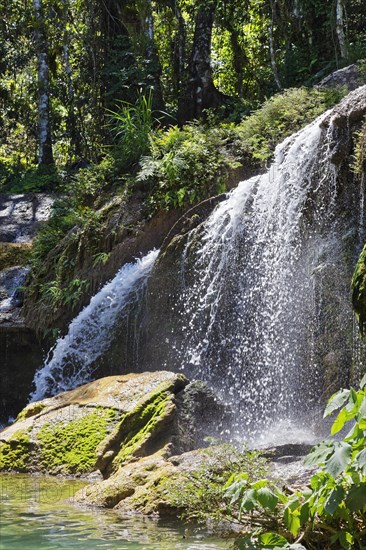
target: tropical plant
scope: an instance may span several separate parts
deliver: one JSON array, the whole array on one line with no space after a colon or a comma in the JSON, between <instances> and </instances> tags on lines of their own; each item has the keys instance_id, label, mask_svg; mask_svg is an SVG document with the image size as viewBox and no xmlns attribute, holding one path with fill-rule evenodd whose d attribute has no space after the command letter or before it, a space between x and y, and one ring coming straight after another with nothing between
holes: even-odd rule
<instances>
[{"instance_id":1,"label":"tropical plant","mask_svg":"<svg viewBox=\"0 0 366 550\"><path fill-rule=\"evenodd\" d=\"M309 488L292 492L280 489L266 480L250 483L245 475L233 476L226 485L226 496L237 509L241 520L258 528L258 521L262 524L260 530L238 540L236 546L241 549L290 548L355 549L364 550L366 546L366 374L361 381L359 390L351 389L341 390L332 396L328 402L324 415L326 417L338 412L331 429L331 435L338 434L348 423L351 427L342 440L331 439L315 446L305 460L305 465L320 468L311 478ZM275 532L265 533L267 527Z\"/></svg>"}]
</instances>

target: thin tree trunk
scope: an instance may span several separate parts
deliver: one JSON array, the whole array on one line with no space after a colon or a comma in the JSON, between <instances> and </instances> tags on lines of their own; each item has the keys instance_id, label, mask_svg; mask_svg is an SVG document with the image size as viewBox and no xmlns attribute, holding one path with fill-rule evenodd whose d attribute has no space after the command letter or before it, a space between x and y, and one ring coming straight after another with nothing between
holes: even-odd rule
<instances>
[{"instance_id":1,"label":"thin tree trunk","mask_svg":"<svg viewBox=\"0 0 366 550\"><path fill-rule=\"evenodd\" d=\"M273 75L278 89L281 90L283 89L279 76L276 59L274 40L273 31L273 27L275 15L275 4L272 0L270 1L271 9L271 21L269 27L269 45L271 64Z\"/></svg>"},{"instance_id":2,"label":"thin tree trunk","mask_svg":"<svg viewBox=\"0 0 366 550\"><path fill-rule=\"evenodd\" d=\"M38 67L38 136L39 140L38 161L39 165L48 165L54 163L52 148L50 117L49 77L48 54L47 39L45 34L42 4L42 0L33 0L36 25L35 34L35 40L37 49Z\"/></svg>"},{"instance_id":3,"label":"thin tree trunk","mask_svg":"<svg viewBox=\"0 0 366 550\"><path fill-rule=\"evenodd\" d=\"M147 0L147 14L145 23L146 25L145 35L146 33L146 52L147 58L150 63L150 71L153 87L153 92L154 106L159 109L164 109L164 103L160 79L162 72L155 45L153 16L152 5L152 0Z\"/></svg>"},{"instance_id":4,"label":"thin tree trunk","mask_svg":"<svg viewBox=\"0 0 366 550\"><path fill-rule=\"evenodd\" d=\"M75 109L75 92L72 79L72 71L69 56L69 49L67 43L67 34L65 31L64 38L63 54L64 60L68 94L68 106L67 129L70 139L71 150L70 153L78 158L82 157L81 141L81 137L77 127L74 109Z\"/></svg>"},{"instance_id":5,"label":"thin tree trunk","mask_svg":"<svg viewBox=\"0 0 366 550\"><path fill-rule=\"evenodd\" d=\"M348 50L346 40L345 32L344 9L343 0L336 0L336 34L337 34L340 51L341 59L346 60L348 59Z\"/></svg>"},{"instance_id":6,"label":"thin tree trunk","mask_svg":"<svg viewBox=\"0 0 366 550\"><path fill-rule=\"evenodd\" d=\"M177 45L176 65L177 69L177 73L176 78L177 80L178 94L180 93L183 85L185 70L185 61L186 39L186 28L184 19L181 12L176 3L175 2L174 8L174 12L178 22Z\"/></svg>"}]
</instances>

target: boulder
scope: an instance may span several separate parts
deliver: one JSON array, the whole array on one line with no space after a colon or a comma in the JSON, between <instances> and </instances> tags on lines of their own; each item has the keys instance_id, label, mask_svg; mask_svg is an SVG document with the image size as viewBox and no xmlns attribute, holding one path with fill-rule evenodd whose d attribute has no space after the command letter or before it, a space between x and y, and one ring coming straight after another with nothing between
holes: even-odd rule
<instances>
[{"instance_id":1,"label":"boulder","mask_svg":"<svg viewBox=\"0 0 366 550\"><path fill-rule=\"evenodd\" d=\"M318 85L318 87L323 88L333 88L342 86L346 87L350 91L355 89L363 83L362 75L361 75L359 67L355 64L353 64L338 70L325 77Z\"/></svg>"},{"instance_id":2,"label":"boulder","mask_svg":"<svg viewBox=\"0 0 366 550\"><path fill-rule=\"evenodd\" d=\"M189 450L203 443L205 435L212 435L220 410L220 405L210 390L203 383L191 383L181 374L162 371L158 372L106 377L53 397L29 404L19 415L16 422L0 432L0 470L86 476L91 474L100 478L112 475L121 467L140 458L158 453L163 458L175 453ZM203 429L206 419L202 407L207 407L209 420Z\"/></svg>"}]
</instances>

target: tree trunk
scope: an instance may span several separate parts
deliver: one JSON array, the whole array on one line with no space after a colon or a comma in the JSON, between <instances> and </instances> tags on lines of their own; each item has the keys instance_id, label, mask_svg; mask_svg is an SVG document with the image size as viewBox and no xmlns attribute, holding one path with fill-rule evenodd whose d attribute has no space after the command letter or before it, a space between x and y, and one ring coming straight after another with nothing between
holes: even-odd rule
<instances>
[{"instance_id":1,"label":"tree trunk","mask_svg":"<svg viewBox=\"0 0 366 550\"><path fill-rule=\"evenodd\" d=\"M38 66L38 137L39 141L38 158L39 165L49 165L54 163L52 148L50 117L49 77L48 54L47 40L44 26L44 22L42 6L42 0L33 0L36 27L35 30L35 41L37 50Z\"/></svg>"},{"instance_id":2,"label":"tree trunk","mask_svg":"<svg viewBox=\"0 0 366 550\"><path fill-rule=\"evenodd\" d=\"M275 2L272 0L270 1L271 11L271 21L269 25L269 46L272 72L278 89L281 90L283 89L279 76L276 59L274 39L273 30L275 15Z\"/></svg>"},{"instance_id":3,"label":"tree trunk","mask_svg":"<svg viewBox=\"0 0 366 550\"><path fill-rule=\"evenodd\" d=\"M145 24L146 46L146 55L150 65L150 77L152 82L154 107L158 109L164 109L164 103L160 79L162 70L161 67L156 50L154 34L154 24L153 19L152 4L151 0L147 0L147 14Z\"/></svg>"},{"instance_id":4,"label":"tree trunk","mask_svg":"<svg viewBox=\"0 0 366 550\"><path fill-rule=\"evenodd\" d=\"M189 64L189 74L185 92L180 102L178 118L180 123L200 117L204 109L216 107L223 103L224 96L215 87L213 81L211 63L211 44L213 25L217 2L217 0L207 0L201 2L196 14L194 36L191 56Z\"/></svg>"},{"instance_id":5,"label":"tree trunk","mask_svg":"<svg viewBox=\"0 0 366 550\"><path fill-rule=\"evenodd\" d=\"M346 40L345 32L344 11L344 6L342 0L336 0L336 34L337 34L340 51L341 59L346 61L348 58L348 50Z\"/></svg>"}]
</instances>

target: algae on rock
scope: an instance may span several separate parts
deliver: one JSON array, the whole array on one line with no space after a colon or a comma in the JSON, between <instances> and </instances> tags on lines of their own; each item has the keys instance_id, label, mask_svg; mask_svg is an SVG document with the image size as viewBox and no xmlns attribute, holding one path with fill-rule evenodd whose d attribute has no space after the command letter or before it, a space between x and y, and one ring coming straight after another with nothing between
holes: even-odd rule
<instances>
[{"instance_id":1,"label":"algae on rock","mask_svg":"<svg viewBox=\"0 0 366 550\"><path fill-rule=\"evenodd\" d=\"M84 475L95 473L100 477L107 477L116 472L121 466L158 452L163 456L192 449L199 442L191 438L188 432L192 430L200 434L202 444L205 435L210 435L217 420L212 411L220 414L221 410L212 403L210 408L211 422L207 424L205 433L199 425L203 416L198 413L195 421L187 415L184 393L190 382L181 374L161 371L160 372L114 376L100 379L54 397L30 404L19 414L16 423L0 432L0 470L39 472L51 474ZM190 389L188 394L195 410L200 411L193 399L203 400L204 390L203 385L198 392ZM206 401L208 407L215 398L206 387Z\"/></svg>"}]
</instances>

